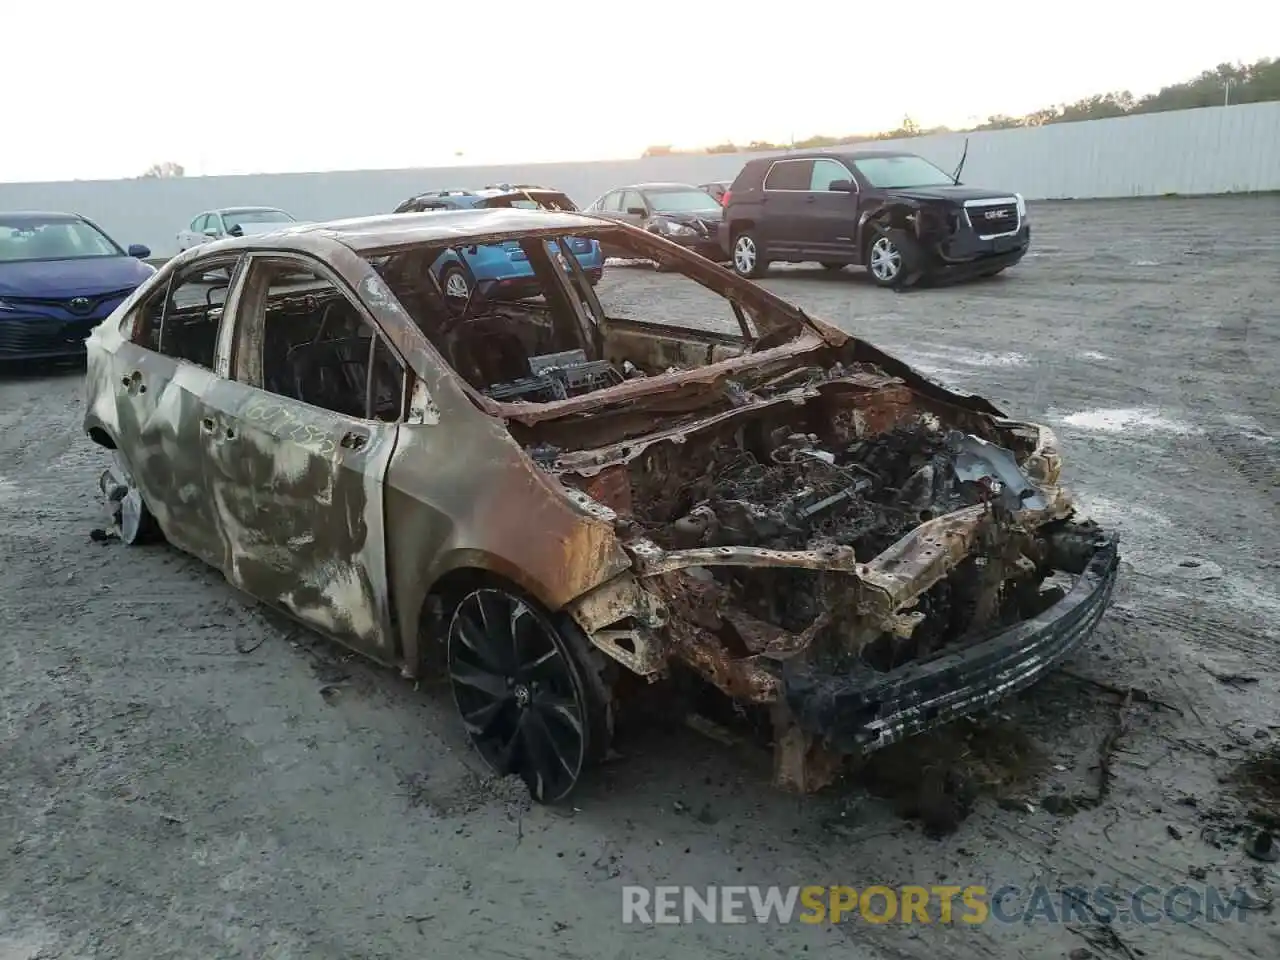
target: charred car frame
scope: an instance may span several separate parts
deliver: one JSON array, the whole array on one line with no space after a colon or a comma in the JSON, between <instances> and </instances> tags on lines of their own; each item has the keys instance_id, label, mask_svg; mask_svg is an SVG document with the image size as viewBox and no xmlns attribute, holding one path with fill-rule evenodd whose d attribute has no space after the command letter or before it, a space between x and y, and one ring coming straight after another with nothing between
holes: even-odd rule
<instances>
[{"instance_id":1,"label":"charred car frame","mask_svg":"<svg viewBox=\"0 0 1280 960\"><path fill-rule=\"evenodd\" d=\"M413 677L438 666L447 671L468 735L496 771L521 775L538 800L562 799L610 742L614 692L625 673L656 681L683 664L736 700L772 714L777 783L807 791L829 780L838 761L972 711L1036 680L1076 647L1103 615L1117 571L1115 538L1074 514L1051 431L1007 418L983 399L947 391L871 345L812 318L769 292L653 234L582 214L507 209L399 215L296 227L274 235L221 241L178 256L135 292L90 336L85 430L118 458L102 483L126 542L157 534L216 567L235 585L330 637ZM718 293L738 332L713 333L609 315L566 241L586 236L660 262ZM514 301L474 295L464 307L443 295L430 266L457 244L518 242L545 283L541 297Z\"/></svg>"}]
</instances>

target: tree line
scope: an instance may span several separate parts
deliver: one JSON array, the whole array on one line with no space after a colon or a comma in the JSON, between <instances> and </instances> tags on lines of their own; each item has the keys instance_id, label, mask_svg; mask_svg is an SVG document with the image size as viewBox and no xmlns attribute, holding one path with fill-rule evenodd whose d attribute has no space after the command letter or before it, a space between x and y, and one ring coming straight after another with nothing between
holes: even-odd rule
<instances>
[{"instance_id":1,"label":"tree line","mask_svg":"<svg viewBox=\"0 0 1280 960\"><path fill-rule=\"evenodd\" d=\"M908 115L897 129L878 133L838 136L818 135L783 144L757 140L744 145L724 143L696 150L680 150L668 145L651 146L643 152L645 157L690 152L714 154L771 151L791 148L815 149L855 143L898 139L941 133L1018 128L1205 107L1280 100L1280 59L1264 58L1252 64L1222 64L1187 81L1167 86L1155 93L1139 97L1126 90L1098 94L1077 101L1044 108L1023 116L993 115L981 124L959 130L943 126L924 128Z\"/></svg>"}]
</instances>

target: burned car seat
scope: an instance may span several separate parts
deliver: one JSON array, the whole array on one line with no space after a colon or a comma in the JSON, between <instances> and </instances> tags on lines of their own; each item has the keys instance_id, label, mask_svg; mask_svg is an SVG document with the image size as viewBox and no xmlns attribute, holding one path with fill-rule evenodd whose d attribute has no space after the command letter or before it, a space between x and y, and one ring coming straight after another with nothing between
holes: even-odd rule
<instances>
[{"instance_id":1,"label":"burned car seat","mask_svg":"<svg viewBox=\"0 0 1280 960\"><path fill-rule=\"evenodd\" d=\"M371 345L376 341L366 335L308 342L294 346L286 354L285 365L290 381L286 393L305 403L356 418L365 418ZM402 372L394 359L384 350L375 351L374 392L374 418L382 420L395 420L399 413L400 398L397 391L402 381Z\"/></svg>"}]
</instances>

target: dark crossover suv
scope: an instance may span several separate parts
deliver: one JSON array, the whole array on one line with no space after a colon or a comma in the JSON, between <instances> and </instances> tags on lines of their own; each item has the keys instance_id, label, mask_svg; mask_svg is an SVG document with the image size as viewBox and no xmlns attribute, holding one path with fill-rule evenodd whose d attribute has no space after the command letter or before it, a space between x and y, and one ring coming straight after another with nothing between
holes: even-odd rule
<instances>
[{"instance_id":1,"label":"dark crossover suv","mask_svg":"<svg viewBox=\"0 0 1280 960\"><path fill-rule=\"evenodd\" d=\"M1030 239L1025 202L1019 193L969 187L923 158L904 152L855 151L838 153L823 152L756 159L747 163L725 196L719 240L740 276L761 277L771 261L817 262L834 271L852 263L866 266L875 284L888 287L910 286L921 280L941 276L991 276L1016 263L1026 254Z\"/></svg>"}]
</instances>

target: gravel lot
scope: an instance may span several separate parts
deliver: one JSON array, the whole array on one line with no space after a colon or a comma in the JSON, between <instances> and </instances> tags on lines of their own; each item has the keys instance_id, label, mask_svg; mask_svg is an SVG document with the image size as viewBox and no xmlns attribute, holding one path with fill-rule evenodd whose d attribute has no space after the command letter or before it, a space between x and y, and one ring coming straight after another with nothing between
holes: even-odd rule
<instances>
[{"instance_id":1,"label":"gravel lot","mask_svg":"<svg viewBox=\"0 0 1280 960\"><path fill-rule=\"evenodd\" d=\"M1100 924L1082 916L1060 924L741 926L624 927L619 920L622 884L955 884L1077 886L1243 885L1265 898L1277 868L1246 858L1236 832L1243 809L1227 779L1241 757L1277 742L1280 470L1280 197L1035 205L1034 254L1003 276L979 284L896 295L873 288L860 272L779 267L764 283L806 308L913 361L935 377L1058 428L1068 457L1068 479L1096 518L1121 530L1124 570L1114 606L1087 652L974 732L971 751L1029 736L1043 771L1015 788L1032 811L986 796L955 832L937 840L853 783L802 801L769 788L767 754L750 744L730 749L667 721L629 735L568 812L530 807L520 788L487 780L462 740L445 687L412 685L256 611L206 568L163 547L134 550L88 538L102 521L95 481L106 458L81 435L82 383L77 373L5 375L0 393L0 958L143 957L789 957L834 950L853 958L1063 957L1083 947L1097 957L1276 957L1280 936L1269 911L1221 923ZM614 268L601 289L636 308L696 312L661 293L669 278L641 268ZM1097 786L1099 755L1110 756L1111 792L1094 808L1052 815L1041 799ZM1098 684L1139 689L1121 716L1121 698Z\"/></svg>"}]
</instances>

